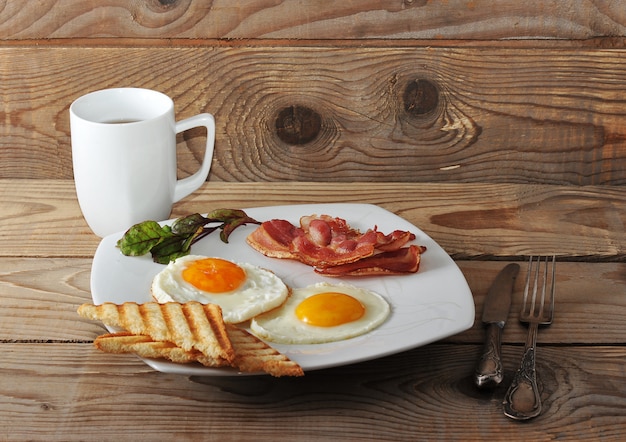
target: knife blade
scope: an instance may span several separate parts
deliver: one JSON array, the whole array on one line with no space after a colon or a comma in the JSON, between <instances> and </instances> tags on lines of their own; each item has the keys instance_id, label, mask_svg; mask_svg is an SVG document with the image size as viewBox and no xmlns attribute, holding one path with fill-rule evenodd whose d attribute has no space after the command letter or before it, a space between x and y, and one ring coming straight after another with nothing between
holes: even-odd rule
<instances>
[{"instance_id":1,"label":"knife blade","mask_svg":"<svg viewBox=\"0 0 626 442\"><path fill-rule=\"evenodd\" d=\"M514 284L520 269L519 264L513 263L503 268L496 277L490 288L486 297L482 318L482 322L487 325L486 338L482 354L475 371L475 383L479 388L496 386L503 381L503 371L501 359L501 339L502 331L508 318Z\"/></svg>"}]
</instances>

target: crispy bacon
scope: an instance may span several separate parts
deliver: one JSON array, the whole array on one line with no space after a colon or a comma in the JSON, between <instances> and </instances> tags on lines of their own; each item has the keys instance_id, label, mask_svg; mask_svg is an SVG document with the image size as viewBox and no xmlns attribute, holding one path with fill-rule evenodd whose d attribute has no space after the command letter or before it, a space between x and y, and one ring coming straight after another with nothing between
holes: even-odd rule
<instances>
[{"instance_id":1,"label":"crispy bacon","mask_svg":"<svg viewBox=\"0 0 626 442\"><path fill-rule=\"evenodd\" d=\"M400 249L410 241L414 240L416 238L414 234L407 231L396 230L391 233L387 235L382 234L381 232L377 232L378 234L376 249L382 251L391 251Z\"/></svg>"},{"instance_id":2,"label":"crispy bacon","mask_svg":"<svg viewBox=\"0 0 626 442\"><path fill-rule=\"evenodd\" d=\"M291 246L291 250L298 258L303 263L316 267L325 267L338 265L357 261L374 254L377 236L374 231L369 231L358 237L353 237L346 235L333 235L331 239L325 244L317 243L311 239L311 235L304 235L294 239Z\"/></svg>"},{"instance_id":3,"label":"crispy bacon","mask_svg":"<svg viewBox=\"0 0 626 442\"><path fill-rule=\"evenodd\" d=\"M316 267L315 272L328 276L361 276L384 275L391 275L409 273L413 273L418 271L422 253L426 250L423 246L410 245L410 246L391 251L382 252L355 262L329 267L320 268Z\"/></svg>"},{"instance_id":4,"label":"crispy bacon","mask_svg":"<svg viewBox=\"0 0 626 442\"><path fill-rule=\"evenodd\" d=\"M419 256L422 249L417 246L403 247L410 241L416 239L412 232L398 230L386 235L374 228L363 233L350 227L345 220L325 215L303 216L300 220L300 228L287 221L276 219L264 222L248 236L247 241L253 248L269 257L294 259L314 267L318 273L337 276L346 275L355 275L394 274L416 272L419 266Z\"/></svg>"},{"instance_id":5,"label":"crispy bacon","mask_svg":"<svg viewBox=\"0 0 626 442\"><path fill-rule=\"evenodd\" d=\"M284 220L276 219L264 222L247 237L247 242L256 250L269 257L289 259L298 259L290 250L290 246L294 238L305 234L301 229Z\"/></svg>"}]
</instances>

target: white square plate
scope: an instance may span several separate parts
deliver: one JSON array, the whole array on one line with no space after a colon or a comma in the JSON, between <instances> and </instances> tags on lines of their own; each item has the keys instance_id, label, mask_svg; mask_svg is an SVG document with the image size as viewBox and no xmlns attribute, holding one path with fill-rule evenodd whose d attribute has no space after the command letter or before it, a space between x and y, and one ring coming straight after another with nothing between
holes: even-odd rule
<instances>
[{"instance_id":1,"label":"white square plate","mask_svg":"<svg viewBox=\"0 0 626 442\"><path fill-rule=\"evenodd\" d=\"M244 209L249 216L261 222L273 219L285 219L298 226L301 215L324 214L345 219L351 227L364 231L375 226L386 234L398 229L411 231L417 237L412 243L427 247L417 273L395 276L382 276L331 278L316 274L311 267L295 261L267 258L250 247L244 239L258 226L249 225L238 228L231 236L228 244L221 242L218 232L212 233L192 246L191 254L220 257L234 261L246 262L274 271L288 286L301 287L324 281L332 283L343 282L377 292L389 302L392 309L388 319L378 328L362 336L334 343L305 345L287 345L269 344L299 364L307 371L355 363L401 352L439 340L470 328L473 324L475 314L473 298L465 278L455 263L444 250L420 229L394 214L374 205L364 204L311 204L265 207ZM124 256L115 245L122 236L122 232L103 238L94 256L91 278L92 297L95 304L110 302L120 304L127 301L141 303L153 301L150 293L151 279L165 267L153 262L151 256L135 257ZM150 367L162 372L198 376L231 376L240 374L235 370L227 368L210 368L197 364L179 364L157 359L143 359Z\"/></svg>"}]
</instances>

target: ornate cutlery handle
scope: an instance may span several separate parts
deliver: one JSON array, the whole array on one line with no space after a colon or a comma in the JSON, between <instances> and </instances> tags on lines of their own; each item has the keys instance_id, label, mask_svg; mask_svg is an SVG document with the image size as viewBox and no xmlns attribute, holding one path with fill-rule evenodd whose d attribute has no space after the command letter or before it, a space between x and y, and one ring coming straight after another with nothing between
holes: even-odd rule
<instances>
[{"instance_id":1,"label":"ornate cutlery handle","mask_svg":"<svg viewBox=\"0 0 626 442\"><path fill-rule=\"evenodd\" d=\"M525 347L525 351L519 368L504 398L504 414L511 418L518 420L526 420L537 416L541 413L542 403L536 380L535 357L536 340L538 325L537 323L530 323L529 337Z\"/></svg>"},{"instance_id":2,"label":"ornate cutlery handle","mask_svg":"<svg viewBox=\"0 0 626 442\"><path fill-rule=\"evenodd\" d=\"M501 359L501 340L502 328L494 323L489 325L482 356L477 366L475 374L475 384L479 387L489 387L496 386L502 382L503 378L503 369Z\"/></svg>"}]
</instances>

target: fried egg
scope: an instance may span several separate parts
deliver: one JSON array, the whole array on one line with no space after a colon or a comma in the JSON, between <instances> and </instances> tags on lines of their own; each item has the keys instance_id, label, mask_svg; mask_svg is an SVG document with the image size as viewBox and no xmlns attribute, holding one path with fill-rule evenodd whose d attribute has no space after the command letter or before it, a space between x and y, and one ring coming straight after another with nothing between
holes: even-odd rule
<instances>
[{"instance_id":1,"label":"fried egg","mask_svg":"<svg viewBox=\"0 0 626 442\"><path fill-rule=\"evenodd\" d=\"M187 255L169 263L166 268L156 275L153 280L151 290L153 296L159 303L196 301L206 304L210 303L219 305L222 309L224 321L228 323L238 323L246 321L255 316L275 308L284 303L289 294L289 289L281 279L272 272L247 263L235 263L224 259L194 255Z\"/></svg>"},{"instance_id":2,"label":"fried egg","mask_svg":"<svg viewBox=\"0 0 626 442\"><path fill-rule=\"evenodd\" d=\"M333 342L359 336L372 330L384 322L390 312L390 307L383 297L371 291L345 284L318 283L304 288L294 288L290 297L281 307L256 317L250 323L250 330L261 339L283 344L311 344Z\"/></svg>"}]
</instances>

